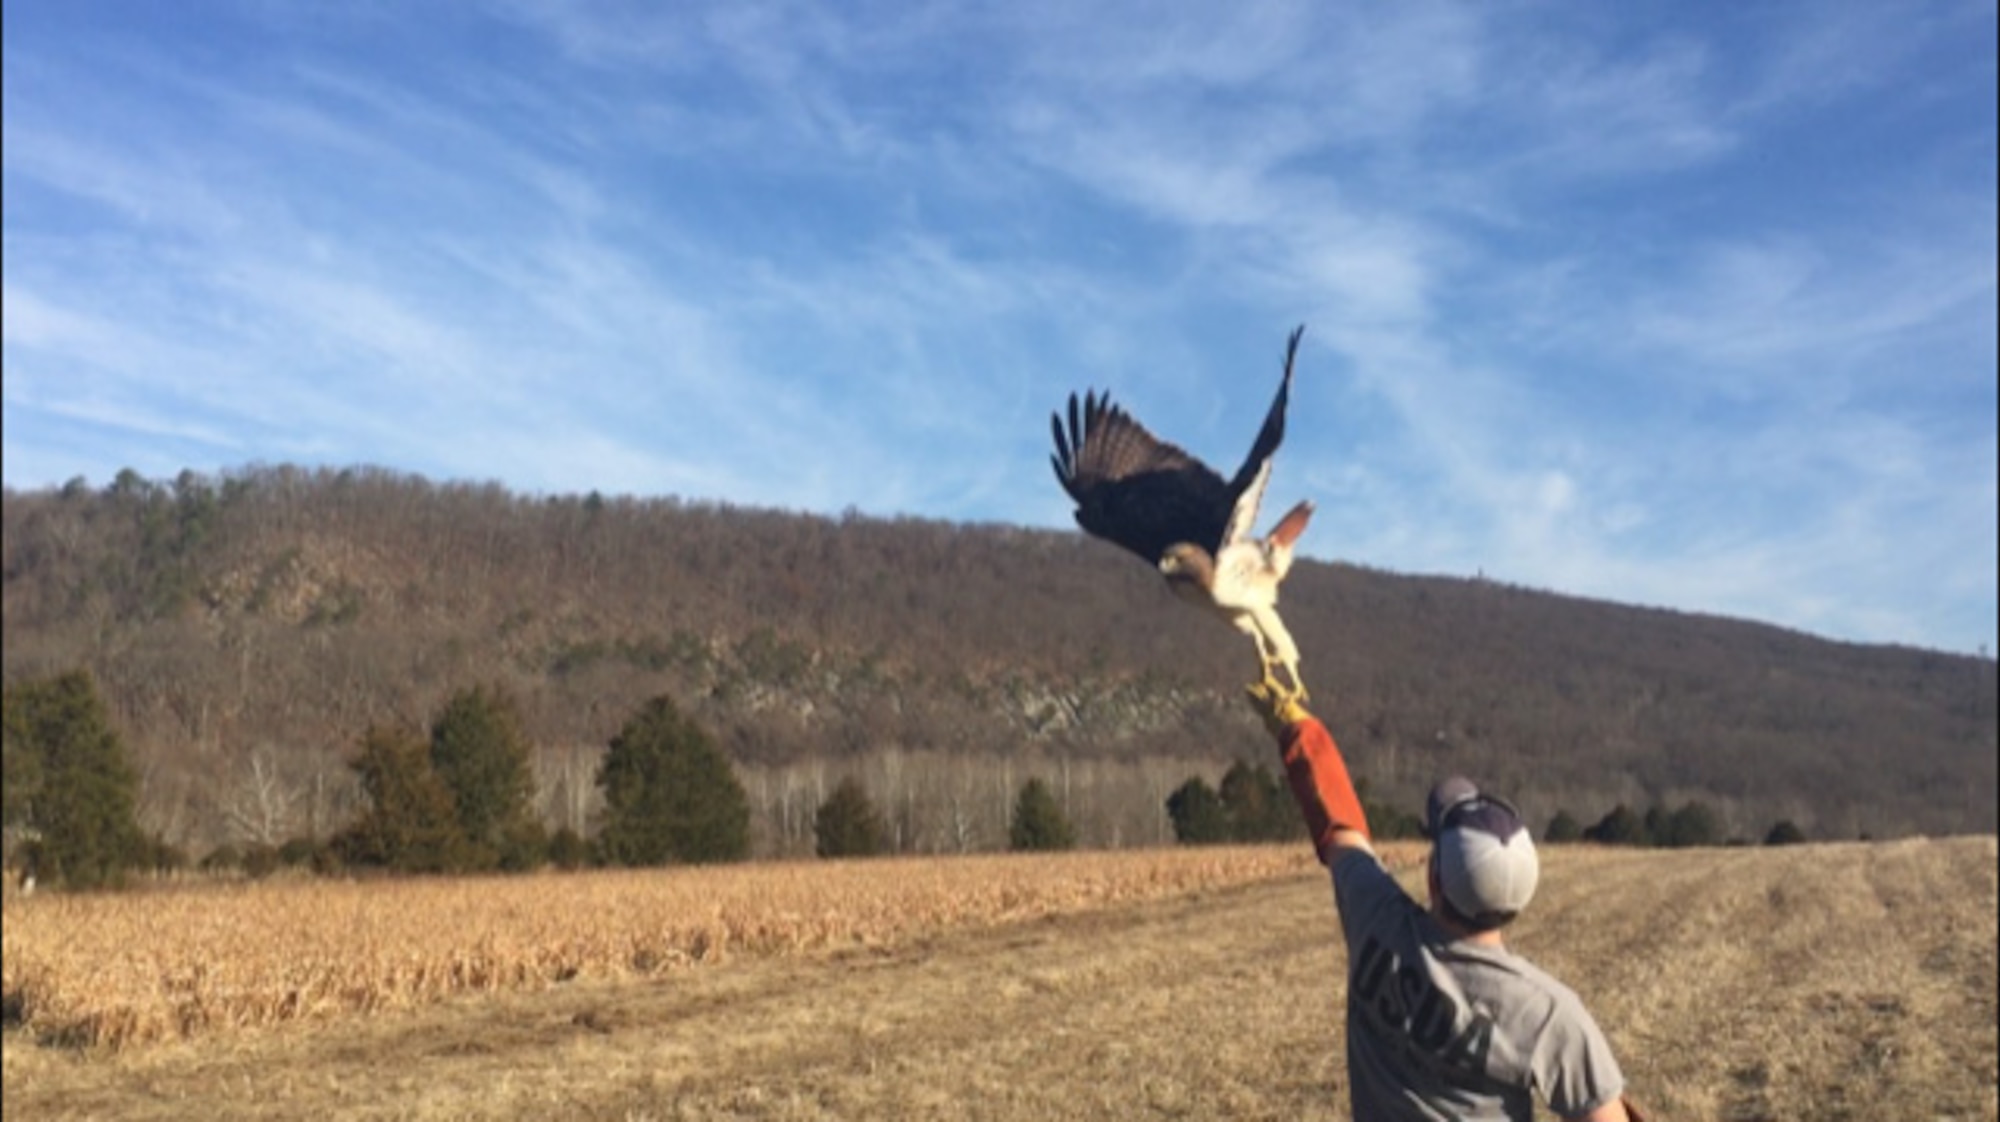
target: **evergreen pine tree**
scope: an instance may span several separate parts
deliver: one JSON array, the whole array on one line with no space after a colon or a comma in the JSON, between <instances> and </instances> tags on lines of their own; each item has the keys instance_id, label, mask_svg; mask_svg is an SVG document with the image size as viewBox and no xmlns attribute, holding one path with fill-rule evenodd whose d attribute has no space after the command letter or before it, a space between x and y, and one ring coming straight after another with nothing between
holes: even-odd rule
<instances>
[{"instance_id":1,"label":"evergreen pine tree","mask_svg":"<svg viewBox=\"0 0 2000 1122\"><path fill-rule=\"evenodd\" d=\"M545 845L544 831L532 805L533 784L528 743L513 701L499 690L477 687L454 694L431 727L430 759L440 778L451 793L460 833L466 842L465 859L470 867L484 869L498 865L517 870L539 864Z\"/></svg>"},{"instance_id":2,"label":"evergreen pine tree","mask_svg":"<svg viewBox=\"0 0 2000 1122\"><path fill-rule=\"evenodd\" d=\"M1671 835L1670 820L1670 813L1664 805L1656 802L1650 806L1644 814L1640 836L1632 844L1648 846L1665 846L1670 840Z\"/></svg>"},{"instance_id":3,"label":"evergreen pine tree","mask_svg":"<svg viewBox=\"0 0 2000 1122\"><path fill-rule=\"evenodd\" d=\"M1807 840L1803 831L1792 820L1787 819L1776 822L1765 837L1763 844L1769 846L1800 844Z\"/></svg>"},{"instance_id":4,"label":"evergreen pine tree","mask_svg":"<svg viewBox=\"0 0 2000 1122\"><path fill-rule=\"evenodd\" d=\"M739 860L749 855L749 811L747 797L729 762L697 723L682 715L669 697L659 696L645 704L612 740L597 779L606 796L605 824L597 840L600 853L609 864L658 865L676 862L698 863Z\"/></svg>"},{"instance_id":5,"label":"evergreen pine tree","mask_svg":"<svg viewBox=\"0 0 2000 1122\"><path fill-rule=\"evenodd\" d=\"M340 857L350 864L383 866L406 872L444 872L464 866L466 846L457 821L451 792L433 767L427 743L413 732L375 726L364 734L360 755L351 764L371 805L336 841Z\"/></svg>"},{"instance_id":6,"label":"evergreen pine tree","mask_svg":"<svg viewBox=\"0 0 2000 1122\"><path fill-rule=\"evenodd\" d=\"M1560 808L1546 826L1543 841L1558 844L1579 841L1583 836L1583 829L1580 822L1566 810Z\"/></svg>"},{"instance_id":7,"label":"evergreen pine tree","mask_svg":"<svg viewBox=\"0 0 2000 1122\"><path fill-rule=\"evenodd\" d=\"M1219 786L1218 795L1229 820L1229 836L1234 840L1248 842L1280 840L1295 837L1301 833L1300 819L1288 791L1281 790L1279 782L1268 768L1239 760L1228 769Z\"/></svg>"},{"instance_id":8,"label":"evergreen pine tree","mask_svg":"<svg viewBox=\"0 0 2000 1122\"><path fill-rule=\"evenodd\" d=\"M1017 851L1051 851L1072 849L1075 843L1074 832L1060 805L1045 782L1038 778L1031 778L1022 786L1015 805L1009 831L1010 848Z\"/></svg>"},{"instance_id":9,"label":"evergreen pine tree","mask_svg":"<svg viewBox=\"0 0 2000 1122\"><path fill-rule=\"evenodd\" d=\"M1230 840L1231 826L1227 809L1213 787L1197 775L1191 778L1169 795L1166 806L1178 844L1216 844Z\"/></svg>"},{"instance_id":10,"label":"evergreen pine tree","mask_svg":"<svg viewBox=\"0 0 2000 1122\"><path fill-rule=\"evenodd\" d=\"M37 877L47 882L89 887L120 883L127 868L145 862L150 847L136 821L137 778L87 671L76 670L51 678L7 687L0 696L0 723L4 723L6 752L13 761L7 776L9 817L19 814L40 837L36 844ZM18 774L36 781L19 805L12 787Z\"/></svg>"},{"instance_id":11,"label":"evergreen pine tree","mask_svg":"<svg viewBox=\"0 0 2000 1122\"><path fill-rule=\"evenodd\" d=\"M16 723L12 718L13 707L10 701L7 712L11 715L0 726L0 796L4 796L4 818L0 818L12 838L15 828L32 829L33 800L40 789L42 776L41 749L24 732L16 734Z\"/></svg>"},{"instance_id":12,"label":"evergreen pine tree","mask_svg":"<svg viewBox=\"0 0 2000 1122\"><path fill-rule=\"evenodd\" d=\"M1602 844L1621 845L1638 845L1645 844L1646 829L1643 820L1626 805L1621 802L1594 825L1586 829L1583 835L1586 840Z\"/></svg>"},{"instance_id":13,"label":"evergreen pine tree","mask_svg":"<svg viewBox=\"0 0 2000 1122\"><path fill-rule=\"evenodd\" d=\"M1708 804L1692 799L1667 817L1666 837L1654 837L1654 844L1678 848L1717 845L1724 841L1724 832L1719 815Z\"/></svg>"},{"instance_id":14,"label":"evergreen pine tree","mask_svg":"<svg viewBox=\"0 0 2000 1122\"><path fill-rule=\"evenodd\" d=\"M850 777L839 782L816 812L814 824L816 854L823 858L876 856L886 849L886 831L881 815L857 780Z\"/></svg>"}]
</instances>

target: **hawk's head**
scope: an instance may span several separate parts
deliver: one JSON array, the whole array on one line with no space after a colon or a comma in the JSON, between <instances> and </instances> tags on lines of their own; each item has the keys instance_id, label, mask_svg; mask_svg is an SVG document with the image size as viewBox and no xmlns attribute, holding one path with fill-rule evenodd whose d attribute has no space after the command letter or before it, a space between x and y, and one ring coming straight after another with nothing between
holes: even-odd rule
<instances>
[{"instance_id":1,"label":"hawk's head","mask_svg":"<svg viewBox=\"0 0 2000 1122\"><path fill-rule=\"evenodd\" d=\"M1215 570L1213 558L1208 551L1193 543L1181 542L1168 547L1158 561L1158 567L1170 583L1191 582L1205 589L1213 587Z\"/></svg>"}]
</instances>

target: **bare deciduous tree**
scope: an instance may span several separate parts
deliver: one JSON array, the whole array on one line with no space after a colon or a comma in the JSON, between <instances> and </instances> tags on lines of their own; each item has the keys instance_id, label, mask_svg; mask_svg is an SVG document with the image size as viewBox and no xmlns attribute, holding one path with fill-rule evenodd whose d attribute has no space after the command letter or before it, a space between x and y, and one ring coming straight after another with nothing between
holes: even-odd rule
<instances>
[{"instance_id":1,"label":"bare deciduous tree","mask_svg":"<svg viewBox=\"0 0 2000 1122\"><path fill-rule=\"evenodd\" d=\"M233 841L276 847L296 835L301 824L299 810L308 795L302 784L283 774L279 751L269 744L259 744L243 755L221 799L221 810Z\"/></svg>"}]
</instances>

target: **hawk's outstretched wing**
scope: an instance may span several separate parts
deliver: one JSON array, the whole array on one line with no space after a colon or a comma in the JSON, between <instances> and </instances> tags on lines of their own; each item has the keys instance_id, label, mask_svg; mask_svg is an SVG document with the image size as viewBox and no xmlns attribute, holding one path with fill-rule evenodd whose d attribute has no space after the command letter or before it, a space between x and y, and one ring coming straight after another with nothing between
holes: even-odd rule
<instances>
[{"instance_id":1,"label":"hawk's outstretched wing","mask_svg":"<svg viewBox=\"0 0 2000 1122\"><path fill-rule=\"evenodd\" d=\"M1056 450L1051 459L1059 481L1077 504L1075 518L1084 531L1132 550L1150 564L1157 562L1170 544L1193 542L1212 552L1225 531L1233 501L1229 485L1211 468L1175 445L1156 439L1146 428L1102 394L1087 393L1080 406L1076 394L1070 395L1067 432L1060 414L1052 419Z\"/></svg>"},{"instance_id":2,"label":"hawk's outstretched wing","mask_svg":"<svg viewBox=\"0 0 2000 1122\"><path fill-rule=\"evenodd\" d=\"M1210 549L1217 551L1223 546L1251 538L1261 501L1270 476L1272 459L1284 436L1286 413L1296 352L1305 327L1301 324L1289 337L1283 375L1280 386L1252 448L1230 485L1233 498L1230 518L1221 541Z\"/></svg>"},{"instance_id":3,"label":"hawk's outstretched wing","mask_svg":"<svg viewBox=\"0 0 2000 1122\"><path fill-rule=\"evenodd\" d=\"M1271 459L1282 441L1294 357L1304 327L1290 336L1283 379L1254 444L1233 479L1225 481L1218 473L1177 446L1159 439L1104 394L1087 393L1080 402L1074 393L1069 397L1067 430L1061 413L1051 417L1056 449L1051 460L1059 481L1077 504L1075 518L1085 531L1127 548L1151 563L1157 563L1169 546L1185 541L1213 555L1228 543L1249 537L1269 475Z\"/></svg>"}]
</instances>

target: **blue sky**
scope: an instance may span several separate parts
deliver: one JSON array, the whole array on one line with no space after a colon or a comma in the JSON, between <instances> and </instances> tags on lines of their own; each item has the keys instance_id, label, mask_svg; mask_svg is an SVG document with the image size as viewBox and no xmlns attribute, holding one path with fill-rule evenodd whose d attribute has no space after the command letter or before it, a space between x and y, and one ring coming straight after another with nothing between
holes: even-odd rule
<instances>
[{"instance_id":1,"label":"blue sky","mask_svg":"<svg viewBox=\"0 0 2000 1122\"><path fill-rule=\"evenodd\" d=\"M1304 552L1398 572L1475 575L1594 598L1756 619L1839 639L1992 652L1997 628L1996 29L1993 3L1184 4L386 3L6 3L4 21L4 480L13 489L268 464L368 465L531 492L669 495L762 507L1070 527L1069 507L1048 469L1048 415L1073 389L1108 388L1157 433L1232 471L1274 390L1288 330L1307 324L1290 420L1263 523L1302 496L1319 504Z\"/></svg>"}]
</instances>

